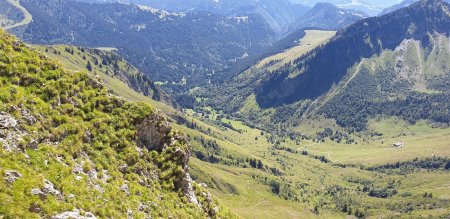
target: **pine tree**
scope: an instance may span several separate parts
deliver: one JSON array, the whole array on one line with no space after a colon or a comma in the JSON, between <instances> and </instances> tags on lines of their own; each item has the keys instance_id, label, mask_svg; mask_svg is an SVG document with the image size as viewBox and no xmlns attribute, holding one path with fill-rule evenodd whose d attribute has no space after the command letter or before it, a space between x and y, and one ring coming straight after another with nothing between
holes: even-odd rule
<instances>
[{"instance_id":1,"label":"pine tree","mask_svg":"<svg viewBox=\"0 0 450 219\"><path fill-rule=\"evenodd\" d=\"M90 62L91 61L88 61L86 67L86 68L88 71L92 71L92 66Z\"/></svg>"},{"instance_id":2,"label":"pine tree","mask_svg":"<svg viewBox=\"0 0 450 219\"><path fill-rule=\"evenodd\" d=\"M262 169L263 167L262 161L260 160L258 160L258 164L257 165L258 169Z\"/></svg>"}]
</instances>

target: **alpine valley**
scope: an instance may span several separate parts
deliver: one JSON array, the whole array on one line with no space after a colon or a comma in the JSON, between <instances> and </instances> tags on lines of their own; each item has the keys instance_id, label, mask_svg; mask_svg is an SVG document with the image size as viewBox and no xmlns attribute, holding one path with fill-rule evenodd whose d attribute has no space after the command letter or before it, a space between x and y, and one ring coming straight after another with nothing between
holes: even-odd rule
<instances>
[{"instance_id":1,"label":"alpine valley","mask_svg":"<svg viewBox=\"0 0 450 219\"><path fill-rule=\"evenodd\" d=\"M217 0L0 0L0 77L0 218L50 218L54 219L139 218L450 218L450 4L444 0L392 1L359 1Z\"/></svg>"}]
</instances>

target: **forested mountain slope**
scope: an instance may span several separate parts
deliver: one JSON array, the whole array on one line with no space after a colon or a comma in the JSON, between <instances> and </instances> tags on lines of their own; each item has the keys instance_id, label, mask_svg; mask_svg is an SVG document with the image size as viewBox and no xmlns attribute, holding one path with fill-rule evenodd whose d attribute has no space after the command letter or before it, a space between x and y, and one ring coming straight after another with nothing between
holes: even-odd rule
<instances>
[{"instance_id":1,"label":"forested mountain slope","mask_svg":"<svg viewBox=\"0 0 450 219\"><path fill-rule=\"evenodd\" d=\"M275 123L286 123L296 126L306 117L324 115L323 105L328 105L326 116L339 120L339 124L348 128L365 129L367 119L380 115L397 116L413 121L427 119L437 122L448 123L447 101L441 101L449 96L445 88L449 76L448 59L448 38L450 27L449 5L443 1L429 0L419 2L409 7L384 16L365 19L341 31L327 43L318 47L281 67L261 69L257 80L247 84L242 78L249 74L245 72L235 78L229 87L248 92L240 96L224 88L209 94L215 96L208 101L213 105L228 112L240 112L239 116L268 127ZM344 122L342 116L348 115L348 120L354 112L363 117L353 117L354 122ZM356 72L371 72L370 78L357 79L367 74L353 74ZM352 99L360 104L343 99L333 99L339 96ZM364 91L347 89L359 83L358 87ZM369 100L378 103L377 107L365 102ZM236 96L247 101L234 101ZM338 105L342 107L339 111L332 112ZM376 92L366 89L369 84ZM437 107L425 107L423 103ZM351 83L356 78L358 82Z\"/></svg>"},{"instance_id":2,"label":"forested mountain slope","mask_svg":"<svg viewBox=\"0 0 450 219\"><path fill-rule=\"evenodd\" d=\"M318 107L318 111L330 118L335 118L338 124L344 127L354 127L358 131L365 129L369 118L382 115L399 117L413 124L422 119L429 120L446 126L450 124L450 115L448 110L450 106L449 80L450 76L450 37L446 34L430 33L428 45L424 45L424 41L405 39L396 49L383 52L378 56L363 60L350 71L350 76L343 82L333 89Z\"/></svg>"},{"instance_id":3,"label":"forested mountain slope","mask_svg":"<svg viewBox=\"0 0 450 219\"><path fill-rule=\"evenodd\" d=\"M10 2L5 1L1 1L0 4L0 26L3 27L8 27L23 20L25 18L23 14L20 10L9 3Z\"/></svg>"},{"instance_id":4,"label":"forested mountain slope","mask_svg":"<svg viewBox=\"0 0 450 219\"><path fill-rule=\"evenodd\" d=\"M131 103L108 93L102 84L82 71L74 72L64 70L58 64L1 31L0 36L0 129L0 171L2 179L0 183L0 215L14 218L53 217L59 218L72 217L102 218L107 217L205 217L217 214L227 214L225 210L219 212L211 198L204 197L206 191L191 180L188 172L189 144L183 135L172 129L166 120L149 105L141 103Z\"/></svg>"},{"instance_id":5,"label":"forested mountain slope","mask_svg":"<svg viewBox=\"0 0 450 219\"><path fill-rule=\"evenodd\" d=\"M195 90L191 95L207 99L207 102L198 104L198 107L211 105L228 113L232 113L236 116L242 116L257 124L262 122L265 125L271 123L268 119L275 114L279 116L287 117L289 115L281 114L275 110L269 110L270 112L263 113L264 117L259 113L262 109L256 101L255 89L267 78L271 76L271 71L276 71L283 68L312 50L317 47L322 45L332 38L336 32L334 31L308 30L302 30L287 38L296 43L290 43L291 47L286 48L279 53L276 53L262 59L252 66L237 76L233 77L221 84L217 84L201 89ZM268 126L264 128L270 128Z\"/></svg>"},{"instance_id":6,"label":"forested mountain slope","mask_svg":"<svg viewBox=\"0 0 450 219\"><path fill-rule=\"evenodd\" d=\"M219 77L221 73L226 71L233 67L236 62L260 53L273 42L274 32L259 15L252 15L237 17L229 17L213 14L209 12L173 13L127 4L116 3L100 4L55 0L48 1L30 0L19 1L33 16L33 22L18 30L11 30L27 42L39 44L68 44L91 47L110 47L117 48L119 53L128 61L156 81L168 82L165 87L180 89L207 84L213 75Z\"/></svg>"},{"instance_id":7,"label":"forested mountain slope","mask_svg":"<svg viewBox=\"0 0 450 219\"><path fill-rule=\"evenodd\" d=\"M257 90L257 102L263 107L268 107L292 103L299 100L316 98L328 91L334 83L339 83L347 73L347 70L363 59L371 57L385 50L394 50L404 39L413 39L423 41L425 46L429 41L429 35L435 32L448 35L450 30L450 18L448 10L448 4L438 0L427 0L385 16L365 19L340 32L330 42L307 55L293 62L294 64L276 72ZM293 74L293 70L297 70L298 74Z\"/></svg>"},{"instance_id":8,"label":"forested mountain slope","mask_svg":"<svg viewBox=\"0 0 450 219\"><path fill-rule=\"evenodd\" d=\"M206 0L193 0L189 1L181 0L154 0L150 1L142 0L128 0L130 2L169 11L181 12L196 11L206 11L227 16L239 16L251 14L259 14L279 36L291 30L289 28L292 23L296 21L297 18L305 13L310 8L300 4L293 4L287 0L228 0L224 1Z\"/></svg>"}]
</instances>

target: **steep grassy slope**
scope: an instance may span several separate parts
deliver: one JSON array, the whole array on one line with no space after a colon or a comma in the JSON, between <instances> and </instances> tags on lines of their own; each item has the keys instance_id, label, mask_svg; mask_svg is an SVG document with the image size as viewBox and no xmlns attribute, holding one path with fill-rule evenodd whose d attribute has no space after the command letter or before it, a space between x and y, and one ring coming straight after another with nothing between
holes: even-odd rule
<instances>
[{"instance_id":1,"label":"steep grassy slope","mask_svg":"<svg viewBox=\"0 0 450 219\"><path fill-rule=\"evenodd\" d=\"M176 103L146 76L141 72L122 58L114 49L106 48L95 49L78 47L67 45L56 45L52 46L32 46L45 53L50 57L57 60L64 65L65 68L74 71L85 70L95 76L100 78L107 88L119 95L123 95L126 90L120 87L122 82L135 91L151 98L157 101L163 102L176 107Z\"/></svg>"},{"instance_id":2,"label":"steep grassy slope","mask_svg":"<svg viewBox=\"0 0 450 219\"><path fill-rule=\"evenodd\" d=\"M0 146L0 194L1 198L0 213L1 217L24 218L32 218L69 215L104 218L133 216L137 218L152 217L203 217L216 214L226 216L226 211L220 211L202 187L197 185L190 180L187 164L189 157L189 144L181 134L171 129L166 120L149 105L141 103L130 103L108 93L103 85L82 71L76 72L66 71L53 61L41 55L5 33L0 31L0 102L0 125L1 129Z\"/></svg>"},{"instance_id":3,"label":"steep grassy slope","mask_svg":"<svg viewBox=\"0 0 450 219\"><path fill-rule=\"evenodd\" d=\"M305 30L305 35L299 39L295 39L298 43L294 46L280 53L265 58L258 63L256 67L261 69L265 67L269 71L273 71L280 68L285 65L299 58L304 54L308 52L318 46L324 43L328 40L333 37L336 32L334 31L310 30Z\"/></svg>"}]
</instances>

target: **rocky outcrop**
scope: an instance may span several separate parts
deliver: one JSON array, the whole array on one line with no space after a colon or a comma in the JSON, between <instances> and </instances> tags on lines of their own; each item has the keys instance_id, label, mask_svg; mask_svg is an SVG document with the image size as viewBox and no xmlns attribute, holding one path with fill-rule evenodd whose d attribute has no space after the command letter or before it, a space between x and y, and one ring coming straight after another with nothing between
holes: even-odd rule
<instances>
[{"instance_id":1,"label":"rocky outcrop","mask_svg":"<svg viewBox=\"0 0 450 219\"><path fill-rule=\"evenodd\" d=\"M16 128L17 124L17 120L9 114L2 112L0 114L0 129L5 129Z\"/></svg>"},{"instance_id":2,"label":"rocky outcrop","mask_svg":"<svg viewBox=\"0 0 450 219\"><path fill-rule=\"evenodd\" d=\"M61 192L56 189L53 183L46 179L45 181L44 179L44 186L42 190L45 194L51 194L55 196L60 196L61 194Z\"/></svg>"},{"instance_id":3,"label":"rocky outcrop","mask_svg":"<svg viewBox=\"0 0 450 219\"><path fill-rule=\"evenodd\" d=\"M76 209L77 210L65 212L62 213L51 217L51 219L96 219L95 215L89 212L85 212L84 214L81 214L80 210Z\"/></svg>"},{"instance_id":4,"label":"rocky outcrop","mask_svg":"<svg viewBox=\"0 0 450 219\"><path fill-rule=\"evenodd\" d=\"M31 190L31 194L34 195L40 196L41 199L45 198L49 195L52 195L56 197L61 198L63 197L61 192L55 188L54 184L48 180L46 179L44 179L44 186L40 189L36 189L36 188Z\"/></svg>"},{"instance_id":5,"label":"rocky outcrop","mask_svg":"<svg viewBox=\"0 0 450 219\"><path fill-rule=\"evenodd\" d=\"M39 142L33 139L28 142L22 142L23 138L28 134L21 129L19 124L25 124L31 125L37 122L37 119L27 110L20 110L17 108L13 108L20 113L19 120L9 114L5 112L0 112L0 142L3 146L6 151L19 151L24 149L24 147L35 150L37 149Z\"/></svg>"},{"instance_id":6,"label":"rocky outcrop","mask_svg":"<svg viewBox=\"0 0 450 219\"><path fill-rule=\"evenodd\" d=\"M147 148L148 150L152 150L161 151L169 145L166 143L170 141L169 133L170 135L171 129L170 125L168 122L163 116L157 113L155 113L150 116L146 118L141 122L137 126L137 133L138 139L137 143L139 147L143 148Z\"/></svg>"},{"instance_id":7,"label":"rocky outcrop","mask_svg":"<svg viewBox=\"0 0 450 219\"><path fill-rule=\"evenodd\" d=\"M42 198L45 198L46 196L42 190L38 189L32 189L31 192L32 195L39 196Z\"/></svg>"},{"instance_id":8,"label":"rocky outcrop","mask_svg":"<svg viewBox=\"0 0 450 219\"><path fill-rule=\"evenodd\" d=\"M13 183L18 179L22 177L22 174L17 171L13 170L8 170L7 172L6 170L5 177L5 181L8 183Z\"/></svg>"},{"instance_id":9,"label":"rocky outcrop","mask_svg":"<svg viewBox=\"0 0 450 219\"><path fill-rule=\"evenodd\" d=\"M184 176L182 181L184 194L187 196L189 202L195 204L195 205L199 205L198 199L197 198L195 194L195 191L192 184L193 184L193 181L189 173L187 171Z\"/></svg>"},{"instance_id":10,"label":"rocky outcrop","mask_svg":"<svg viewBox=\"0 0 450 219\"><path fill-rule=\"evenodd\" d=\"M177 177L177 178L174 182L176 187L183 190L190 203L197 205L199 205L192 183L194 183L189 173L189 168L188 164L190 157L190 146L185 136L178 133L174 133L168 121L161 115L157 113L155 113L146 118L137 125L137 143L139 147L148 149L149 150L155 150L161 152L165 150L169 147L176 147L174 156L178 163L183 169L182 175Z\"/></svg>"},{"instance_id":11,"label":"rocky outcrop","mask_svg":"<svg viewBox=\"0 0 450 219\"><path fill-rule=\"evenodd\" d=\"M190 145L185 136L181 135L182 134L175 133L172 138L169 146L176 147L175 152L175 157L179 158L181 162L180 164L183 169L183 173L179 180L175 180L175 183L178 188L182 189L187 198L189 202L194 204L200 206L193 187L193 181L189 173L189 165L188 165L191 154L190 153ZM186 146L181 148L181 145Z\"/></svg>"},{"instance_id":12,"label":"rocky outcrop","mask_svg":"<svg viewBox=\"0 0 450 219\"><path fill-rule=\"evenodd\" d=\"M37 121L37 119L31 114L29 110L23 110L21 111L22 119L28 123L28 125L32 125L36 123Z\"/></svg>"},{"instance_id":13,"label":"rocky outcrop","mask_svg":"<svg viewBox=\"0 0 450 219\"><path fill-rule=\"evenodd\" d=\"M14 117L9 114L4 112L0 112L0 143L3 147L4 150L9 151L14 151L18 150L19 143L24 135L19 129L18 131L18 122Z\"/></svg>"}]
</instances>

